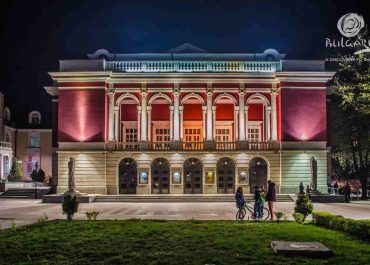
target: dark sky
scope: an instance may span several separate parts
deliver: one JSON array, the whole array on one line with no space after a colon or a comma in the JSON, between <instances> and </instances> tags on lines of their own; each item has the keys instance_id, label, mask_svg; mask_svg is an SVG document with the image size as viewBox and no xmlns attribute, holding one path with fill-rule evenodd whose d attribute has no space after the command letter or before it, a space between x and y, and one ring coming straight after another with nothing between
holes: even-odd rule
<instances>
[{"instance_id":1,"label":"dark sky","mask_svg":"<svg viewBox=\"0 0 370 265\"><path fill-rule=\"evenodd\" d=\"M42 87L52 83L46 72L58 70L58 59L82 58L100 48L104 48L113 53L148 52L162 52L187 41L211 52L260 52L270 47L287 54L287 58L324 58L325 50L325 37L340 37L335 24L343 14L354 12L362 14L368 25L370 16L368 6L369 0L357 1L337 1L331 0L297 1L229 0L222 1L200 0L188 1L135 0L119 1L99 0L72 0L68 1L36 0L10 1L0 0L0 46L2 53L0 61L0 90L5 94L6 105L10 107L18 125L21 126L21 117L26 115L30 110L36 109L40 110L45 121L50 122L50 99Z\"/></svg>"}]
</instances>

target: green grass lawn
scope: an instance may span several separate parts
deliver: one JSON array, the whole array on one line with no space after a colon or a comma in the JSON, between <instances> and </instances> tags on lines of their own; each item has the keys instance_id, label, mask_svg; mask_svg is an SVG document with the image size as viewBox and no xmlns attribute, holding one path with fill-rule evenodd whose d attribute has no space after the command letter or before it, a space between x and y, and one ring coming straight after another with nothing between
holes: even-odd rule
<instances>
[{"instance_id":1,"label":"green grass lawn","mask_svg":"<svg viewBox=\"0 0 370 265\"><path fill-rule=\"evenodd\" d=\"M115 221L54 221L17 228L16 230L9 229L0 231L0 264L78 264L82 265L89 264L347 264L370 264L370 244L352 238L338 232L309 225L300 225L293 222L275 223L264 222L254 223L248 222L240 223L232 221L151 221L137 220ZM329 259L315 259L296 257L287 257L277 256L270 248L271 240L300 241L320 241L334 251L335 256Z\"/></svg>"}]
</instances>

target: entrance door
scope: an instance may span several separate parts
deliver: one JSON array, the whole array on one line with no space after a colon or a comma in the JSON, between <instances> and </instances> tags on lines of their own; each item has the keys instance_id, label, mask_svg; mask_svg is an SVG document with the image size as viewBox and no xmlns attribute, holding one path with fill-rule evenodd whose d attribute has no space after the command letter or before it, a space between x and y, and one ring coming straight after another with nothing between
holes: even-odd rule
<instances>
[{"instance_id":1,"label":"entrance door","mask_svg":"<svg viewBox=\"0 0 370 265\"><path fill-rule=\"evenodd\" d=\"M185 176L184 181L184 193L187 194L200 194L202 193L203 171L203 167L202 163L199 159L195 158L190 158L185 161L184 166L184 172Z\"/></svg>"},{"instance_id":2,"label":"entrance door","mask_svg":"<svg viewBox=\"0 0 370 265\"><path fill-rule=\"evenodd\" d=\"M249 169L249 173L250 193L252 193L253 195L255 186L263 186L266 191L267 187L267 164L265 160L261 158L257 157L258 158L253 158L250 162Z\"/></svg>"},{"instance_id":3,"label":"entrance door","mask_svg":"<svg viewBox=\"0 0 370 265\"><path fill-rule=\"evenodd\" d=\"M119 167L119 194L136 194L137 180L137 165L134 159L130 158L125 158L120 162Z\"/></svg>"},{"instance_id":4,"label":"entrance door","mask_svg":"<svg viewBox=\"0 0 370 265\"><path fill-rule=\"evenodd\" d=\"M152 185L152 194L168 194L169 192L170 167L169 161L163 158L156 158L152 163L151 169Z\"/></svg>"},{"instance_id":5,"label":"entrance door","mask_svg":"<svg viewBox=\"0 0 370 265\"><path fill-rule=\"evenodd\" d=\"M217 164L217 192L221 194L233 194L235 191L235 165L232 159L225 157L219 160Z\"/></svg>"}]
</instances>

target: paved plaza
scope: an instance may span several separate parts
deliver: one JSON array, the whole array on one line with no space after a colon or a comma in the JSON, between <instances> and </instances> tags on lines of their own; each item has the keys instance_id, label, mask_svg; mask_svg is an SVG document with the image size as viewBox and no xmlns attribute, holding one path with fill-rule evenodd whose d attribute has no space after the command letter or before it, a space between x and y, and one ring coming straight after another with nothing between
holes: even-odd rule
<instances>
[{"instance_id":1,"label":"paved plaza","mask_svg":"<svg viewBox=\"0 0 370 265\"><path fill-rule=\"evenodd\" d=\"M209 202L163 203L142 203L138 202L134 203L108 202L100 203L80 204L78 212L75 214L74 219L82 220L86 219L85 213L89 211L99 211L98 219L129 219L133 218L142 219L157 219L180 220L190 219L209 220L235 220L236 208L234 202L217 202L213 203ZM10 227L13 221L18 225L22 225L34 223L45 213L49 218L49 220L58 219L65 219L65 217L61 212L61 204L44 204L39 200L32 200L0 199L0 220L1 228L5 228ZM329 204L315 203L314 206L315 211L325 211L355 219L370 219L370 201L355 201L348 204L341 204L333 203ZM293 202L276 202L275 211L280 211L285 213L288 219L292 219L294 204Z\"/></svg>"}]
</instances>

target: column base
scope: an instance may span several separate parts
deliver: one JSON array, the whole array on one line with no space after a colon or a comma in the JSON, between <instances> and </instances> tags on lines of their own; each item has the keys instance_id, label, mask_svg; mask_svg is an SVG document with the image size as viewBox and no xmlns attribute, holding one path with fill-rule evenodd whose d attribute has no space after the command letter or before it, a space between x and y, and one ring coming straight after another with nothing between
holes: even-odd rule
<instances>
[{"instance_id":1,"label":"column base","mask_svg":"<svg viewBox=\"0 0 370 265\"><path fill-rule=\"evenodd\" d=\"M216 145L215 141L211 140L208 140L204 141L204 150L214 150L216 149Z\"/></svg>"},{"instance_id":2,"label":"column base","mask_svg":"<svg viewBox=\"0 0 370 265\"><path fill-rule=\"evenodd\" d=\"M181 147L181 141L177 140L173 140L172 142L172 146L171 149L174 150L179 150L183 149Z\"/></svg>"},{"instance_id":3,"label":"column base","mask_svg":"<svg viewBox=\"0 0 370 265\"><path fill-rule=\"evenodd\" d=\"M271 149L280 149L280 142L279 142L276 140L272 140L271 139L270 144Z\"/></svg>"},{"instance_id":4,"label":"column base","mask_svg":"<svg viewBox=\"0 0 370 265\"><path fill-rule=\"evenodd\" d=\"M248 142L245 140L238 140L236 143L236 150L247 150L248 148Z\"/></svg>"},{"instance_id":5,"label":"column base","mask_svg":"<svg viewBox=\"0 0 370 265\"><path fill-rule=\"evenodd\" d=\"M116 146L114 141L108 141L110 142L106 143L106 149L109 151L114 151Z\"/></svg>"},{"instance_id":6,"label":"column base","mask_svg":"<svg viewBox=\"0 0 370 265\"><path fill-rule=\"evenodd\" d=\"M150 142L148 141L141 141L139 144L139 150L143 150L147 151L145 150L149 150L151 149L150 146Z\"/></svg>"}]
</instances>

